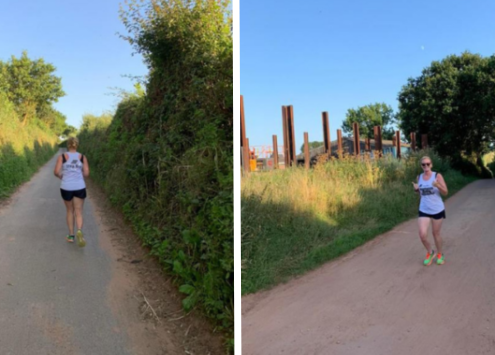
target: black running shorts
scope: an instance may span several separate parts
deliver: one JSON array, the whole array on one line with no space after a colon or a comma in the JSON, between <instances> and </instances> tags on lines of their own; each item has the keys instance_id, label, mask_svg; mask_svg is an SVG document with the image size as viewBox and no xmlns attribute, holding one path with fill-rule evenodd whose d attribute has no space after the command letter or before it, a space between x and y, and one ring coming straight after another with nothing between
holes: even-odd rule
<instances>
[{"instance_id":1,"label":"black running shorts","mask_svg":"<svg viewBox=\"0 0 495 355\"><path fill-rule=\"evenodd\" d=\"M61 188L61 192L62 198L66 201L70 201L75 197L82 199L85 199L86 197L86 188L83 189L74 191L69 191L62 189Z\"/></svg>"},{"instance_id":2,"label":"black running shorts","mask_svg":"<svg viewBox=\"0 0 495 355\"><path fill-rule=\"evenodd\" d=\"M432 214L427 214L420 211L419 212L418 217L425 217L432 218L436 220L443 218L445 219L446 218L446 214L444 209L443 211L437 214L431 215Z\"/></svg>"}]
</instances>

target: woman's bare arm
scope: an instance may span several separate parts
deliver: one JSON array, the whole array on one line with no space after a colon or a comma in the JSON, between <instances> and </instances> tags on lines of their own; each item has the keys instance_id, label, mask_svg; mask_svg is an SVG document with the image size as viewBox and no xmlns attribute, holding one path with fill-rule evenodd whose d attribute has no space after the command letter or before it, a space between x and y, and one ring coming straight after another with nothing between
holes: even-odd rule
<instances>
[{"instance_id":1,"label":"woman's bare arm","mask_svg":"<svg viewBox=\"0 0 495 355\"><path fill-rule=\"evenodd\" d=\"M86 155L84 158L83 167L83 176L85 177L89 177L90 172L88 160Z\"/></svg>"},{"instance_id":2,"label":"woman's bare arm","mask_svg":"<svg viewBox=\"0 0 495 355\"><path fill-rule=\"evenodd\" d=\"M448 194L448 189L445 181L442 175L438 173L435 181L433 185L439 189L441 194L445 196Z\"/></svg>"},{"instance_id":3,"label":"woman's bare arm","mask_svg":"<svg viewBox=\"0 0 495 355\"><path fill-rule=\"evenodd\" d=\"M54 171L54 175L60 179L62 178L61 167L62 169L62 156L59 156L57 160L56 165Z\"/></svg>"}]
</instances>

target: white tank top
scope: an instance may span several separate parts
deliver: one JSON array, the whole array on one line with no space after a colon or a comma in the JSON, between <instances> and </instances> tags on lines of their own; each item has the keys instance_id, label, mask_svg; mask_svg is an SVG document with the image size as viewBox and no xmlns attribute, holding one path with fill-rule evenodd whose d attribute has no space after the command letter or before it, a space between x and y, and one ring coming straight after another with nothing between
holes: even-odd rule
<instances>
[{"instance_id":1,"label":"white tank top","mask_svg":"<svg viewBox=\"0 0 495 355\"><path fill-rule=\"evenodd\" d=\"M62 166L62 173L63 175L61 185L61 189L68 191L75 191L80 190L86 188L86 187L83 175L83 164L80 159L80 153L76 152L73 153L69 152L64 153L68 156L67 160Z\"/></svg>"},{"instance_id":2,"label":"white tank top","mask_svg":"<svg viewBox=\"0 0 495 355\"><path fill-rule=\"evenodd\" d=\"M433 186L432 183L435 181L437 173L433 171L429 180L423 180L423 174L420 175L418 182L420 193L421 198L420 202L419 211L424 213L433 215L442 212L445 208L444 204L441 197L439 189Z\"/></svg>"}]
</instances>

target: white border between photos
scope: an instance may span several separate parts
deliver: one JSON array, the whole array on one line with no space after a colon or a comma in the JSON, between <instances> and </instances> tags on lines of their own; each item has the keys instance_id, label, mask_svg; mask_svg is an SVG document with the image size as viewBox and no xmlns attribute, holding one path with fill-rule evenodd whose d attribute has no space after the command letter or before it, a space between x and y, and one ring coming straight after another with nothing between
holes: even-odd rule
<instances>
[{"instance_id":1,"label":"white border between photos","mask_svg":"<svg viewBox=\"0 0 495 355\"><path fill-rule=\"evenodd\" d=\"M234 184L233 188L234 198L234 323L235 345L235 354L238 355L242 354L241 296L241 216L240 211L241 207L240 198L241 187L240 166L240 156L238 147L240 147L240 111L240 21L239 10L240 0L232 0L233 18L233 93L234 97L233 104L233 150L234 164L233 168L234 178Z\"/></svg>"}]
</instances>

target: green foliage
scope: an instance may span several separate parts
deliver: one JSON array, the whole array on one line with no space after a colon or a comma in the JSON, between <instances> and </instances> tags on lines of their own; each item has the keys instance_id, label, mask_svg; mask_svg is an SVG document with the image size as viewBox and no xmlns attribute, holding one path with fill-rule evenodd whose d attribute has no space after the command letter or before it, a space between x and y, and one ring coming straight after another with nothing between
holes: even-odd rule
<instances>
[{"instance_id":1,"label":"green foliage","mask_svg":"<svg viewBox=\"0 0 495 355\"><path fill-rule=\"evenodd\" d=\"M310 142L308 142L309 150L316 148L318 148L324 145L324 142L314 141ZM304 142L301 146L301 152L304 153Z\"/></svg>"},{"instance_id":2,"label":"green foliage","mask_svg":"<svg viewBox=\"0 0 495 355\"><path fill-rule=\"evenodd\" d=\"M486 154L482 157L483 163L486 166L495 161L495 151L491 150L490 151L490 152Z\"/></svg>"},{"instance_id":3,"label":"green foliage","mask_svg":"<svg viewBox=\"0 0 495 355\"><path fill-rule=\"evenodd\" d=\"M233 256L233 134L232 129L233 91L231 19L224 4L214 1L183 2L179 1L153 1L149 6L131 2L128 9L120 12L131 35L128 39L145 58L150 70L145 90L137 88L135 94L124 95L113 118L85 116L80 132L80 148L92 161L92 176L105 188L112 202L121 207L146 245L151 246L151 251L175 277L180 290L185 296L182 304L186 310L198 308L211 318L229 334L233 335L233 287L234 283Z\"/></svg>"},{"instance_id":4,"label":"green foliage","mask_svg":"<svg viewBox=\"0 0 495 355\"><path fill-rule=\"evenodd\" d=\"M87 114L83 115L83 121L79 131L95 132L93 131L105 131L112 121L113 117L110 113L106 113L98 116L91 114Z\"/></svg>"},{"instance_id":5,"label":"green foliage","mask_svg":"<svg viewBox=\"0 0 495 355\"><path fill-rule=\"evenodd\" d=\"M55 134L60 135L65 131L68 127L66 123L66 116L61 113L50 106L44 106L37 114L40 120L46 124Z\"/></svg>"},{"instance_id":6,"label":"green foliage","mask_svg":"<svg viewBox=\"0 0 495 355\"><path fill-rule=\"evenodd\" d=\"M28 57L27 52L23 52L22 56L19 58L12 56L9 62L0 62L0 91L6 93L8 98L14 105L20 119L25 124L36 116L41 119L46 117L50 122L58 120L54 115L54 109L51 107L52 103L57 102L59 98L65 95L62 89L61 79L53 74L56 69L52 64L45 63L43 59L32 60Z\"/></svg>"},{"instance_id":7,"label":"green foliage","mask_svg":"<svg viewBox=\"0 0 495 355\"><path fill-rule=\"evenodd\" d=\"M488 164L487 167L492 173L493 174L495 175L495 161L492 161L494 162Z\"/></svg>"},{"instance_id":8,"label":"green foliage","mask_svg":"<svg viewBox=\"0 0 495 355\"><path fill-rule=\"evenodd\" d=\"M67 124L65 128L62 133L62 134L67 137L72 136L77 134L77 129L75 127L68 125Z\"/></svg>"},{"instance_id":9,"label":"green foliage","mask_svg":"<svg viewBox=\"0 0 495 355\"><path fill-rule=\"evenodd\" d=\"M392 108L384 103L376 103L356 108L358 109L349 109L346 114L346 118L342 125L343 133L352 134L353 130L353 123L359 123L359 132L361 137L374 138L374 133L373 126L382 126L382 139L391 140L394 134L393 128L388 126L394 122L395 118Z\"/></svg>"},{"instance_id":10,"label":"green foliage","mask_svg":"<svg viewBox=\"0 0 495 355\"><path fill-rule=\"evenodd\" d=\"M477 176L481 178L493 178L492 172L484 163L481 157L480 157L475 153L468 154L464 153L455 153L450 159L453 167L454 167L461 172L466 175L470 175Z\"/></svg>"},{"instance_id":11,"label":"green foliage","mask_svg":"<svg viewBox=\"0 0 495 355\"><path fill-rule=\"evenodd\" d=\"M495 141L495 97L493 93L495 89L495 56L484 58L479 55L466 52L459 56L452 55L439 62L435 60L429 67L424 69L421 76L409 79L408 84L403 87L398 97L400 110L399 115L400 126L403 132L427 133L429 142L443 157L451 157L456 166L466 168L467 164L462 158L463 155L469 157L474 154L476 158L474 162L482 170L483 164L478 163L481 156L488 151L489 144Z\"/></svg>"},{"instance_id":12,"label":"green foliage","mask_svg":"<svg viewBox=\"0 0 495 355\"><path fill-rule=\"evenodd\" d=\"M474 177L466 177L451 168L449 161L432 151L420 151L400 160L388 156L376 161L367 157L362 161L348 157L319 164L313 169L294 168L250 175L242 181L241 199L242 293L247 294L271 287L314 268L347 252L417 215L419 201L411 183L421 171L419 160L424 155L429 155L433 163L433 170L442 173L448 186L450 196L471 181Z\"/></svg>"},{"instance_id":13,"label":"green foliage","mask_svg":"<svg viewBox=\"0 0 495 355\"><path fill-rule=\"evenodd\" d=\"M28 180L37 170L42 165L54 155L57 149L55 144L56 138L51 131L48 130L45 125L38 121L34 121L30 124L23 127L18 119L15 107L7 98L5 93L0 92L0 198L8 196L17 186Z\"/></svg>"}]
</instances>

